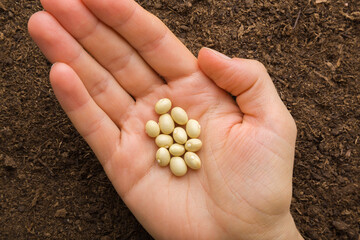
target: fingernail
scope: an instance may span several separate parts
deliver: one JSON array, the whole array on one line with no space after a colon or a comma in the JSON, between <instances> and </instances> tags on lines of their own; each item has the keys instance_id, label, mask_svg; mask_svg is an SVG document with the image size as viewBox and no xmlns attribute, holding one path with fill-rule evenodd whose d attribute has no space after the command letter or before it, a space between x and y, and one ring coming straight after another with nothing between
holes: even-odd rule
<instances>
[{"instance_id":1,"label":"fingernail","mask_svg":"<svg viewBox=\"0 0 360 240\"><path fill-rule=\"evenodd\" d=\"M223 58L224 59L228 59L226 60L232 59L226 55L215 50L210 48L206 48L208 49L218 56Z\"/></svg>"}]
</instances>

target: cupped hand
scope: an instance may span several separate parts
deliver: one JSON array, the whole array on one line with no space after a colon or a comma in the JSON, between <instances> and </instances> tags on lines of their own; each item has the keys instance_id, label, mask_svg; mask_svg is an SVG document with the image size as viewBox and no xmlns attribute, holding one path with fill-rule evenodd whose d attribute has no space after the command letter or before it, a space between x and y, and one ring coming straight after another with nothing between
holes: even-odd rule
<instances>
[{"instance_id":1,"label":"cupped hand","mask_svg":"<svg viewBox=\"0 0 360 240\"><path fill-rule=\"evenodd\" d=\"M294 239L301 238L297 231L289 210L291 200L293 159L296 134L296 127L291 116L280 99L272 82L263 65L256 61L236 58L232 59L206 48L201 50L197 60L189 51L169 30L163 23L132 0L41 0L46 11L35 13L29 21L29 32L47 58L54 64L50 73L50 79L57 98L74 125L96 154L116 190L139 221L152 236L158 239ZM172 175L169 169L158 166L155 160L156 144L145 134L144 127L147 121L158 117L154 111L155 101L165 97L170 98L175 106L183 107L190 117L198 120L202 126L201 138L203 147L199 154L203 167L197 171L190 171L183 177L179 178ZM229 93L237 97L235 102Z\"/></svg>"}]
</instances>

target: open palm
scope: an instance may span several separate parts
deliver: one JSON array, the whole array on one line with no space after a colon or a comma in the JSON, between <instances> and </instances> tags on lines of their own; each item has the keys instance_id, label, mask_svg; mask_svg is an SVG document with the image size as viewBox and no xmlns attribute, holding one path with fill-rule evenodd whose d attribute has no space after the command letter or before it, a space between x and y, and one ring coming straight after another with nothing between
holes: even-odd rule
<instances>
[{"instance_id":1,"label":"open palm","mask_svg":"<svg viewBox=\"0 0 360 240\"><path fill-rule=\"evenodd\" d=\"M164 239L272 239L279 238L289 239L297 234L289 209L291 197L291 181L296 128L290 115L281 101L264 67L256 61L241 59L228 59L208 49L202 49L197 60L163 23L131 0L41 0L46 12L39 12L33 15L29 22L30 34L50 61L56 63L51 70L50 77L56 96L75 126L91 147L101 162L109 178L124 201L142 224L155 238ZM199 154L203 167L197 171L189 171L186 176L180 178L173 176L168 168L159 167L155 161L156 144L144 132L145 123L151 119L157 120L153 107L157 100L166 97L170 98L175 106L183 107L190 117L198 120L202 126L201 138L203 147ZM227 92L237 97L236 104Z\"/></svg>"}]
</instances>

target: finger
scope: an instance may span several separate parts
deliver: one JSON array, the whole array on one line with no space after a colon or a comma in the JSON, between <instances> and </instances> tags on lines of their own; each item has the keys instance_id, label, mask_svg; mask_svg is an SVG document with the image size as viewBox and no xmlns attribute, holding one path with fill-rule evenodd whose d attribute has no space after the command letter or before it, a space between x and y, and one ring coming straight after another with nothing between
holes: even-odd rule
<instances>
[{"instance_id":1,"label":"finger","mask_svg":"<svg viewBox=\"0 0 360 240\"><path fill-rule=\"evenodd\" d=\"M82 0L89 9L102 21L112 27L132 45L152 68L167 80L178 78L190 75L198 70L197 60L192 54L170 30L157 18L145 10L133 0L104 0L100 1L96 0Z\"/></svg>"},{"instance_id":2,"label":"finger","mask_svg":"<svg viewBox=\"0 0 360 240\"><path fill-rule=\"evenodd\" d=\"M106 159L110 159L116 150L120 140L120 130L106 114L93 100L89 94L78 76L71 67L63 63L57 63L53 65L50 74L50 79L54 92L62 107L78 131L94 151L94 152L103 165L107 164Z\"/></svg>"},{"instance_id":3,"label":"finger","mask_svg":"<svg viewBox=\"0 0 360 240\"><path fill-rule=\"evenodd\" d=\"M125 92L108 71L107 71L102 67L74 40L48 12L38 12L31 17L29 21L29 31L32 37L45 55L51 62L63 62L69 65L77 74L83 82L88 92L94 99L97 104L118 124L120 124L125 113L130 106L134 105L134 102L130 95Z\"/></svg>"},{"instance_id":4,"label":"finger","mask_svg":"<svg viewBox=\"0 0 360 240\"><path fill-rule=\"evenodd\" d=\"M237 103L240 109L244 114L244 121L252 117L273 129L276 128L276 132L282 132L286 127L290 130L297 129L289 112L281 100L270 77L265 68L260 62L253 60L236 58L232 59L220 53L210 49L204 48L199 52L198 61L201 70L221 88L229 92L236 97ZM292 133L290 137L293 141L294 137Z\"/></svg>"},{"instance_id":5,"label":"finger","mask_svg":"<svg viewBox=\"0 0 360 240\"><path fill-rule=\"evenodd\" d=\"M126 91L136 98L146 95L153 89L163 84L162 80L159 77L151 68L126 41L115 32L96 18L83 4L80 0L64 0L60 1L46 0L42 0L41 2L46 11L50 12L69 33L103 66L109 71Z\"/></svg>"}]
</instances>

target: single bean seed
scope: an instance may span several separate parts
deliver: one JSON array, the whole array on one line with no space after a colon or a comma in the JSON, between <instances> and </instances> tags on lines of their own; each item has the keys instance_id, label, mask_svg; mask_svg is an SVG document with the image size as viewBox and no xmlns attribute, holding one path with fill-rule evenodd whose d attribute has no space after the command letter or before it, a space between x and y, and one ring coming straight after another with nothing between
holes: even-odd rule
<instances>
[{"instance_id":1,"label":"single bean seed","mask_svg":"<svg viewBox=\"0 0 360 240\"><path fill-rule=\"evenodd\" d=\"M193 138L197 138L200 134L201 130L201 127L199 123L197 123L199 122L193 119L191 119L187 122L186 127L186 131L189 137Z\"/></svg>"},{"instance_id":2,"label":"single bean seed","mask_svg":"<svg viewBox=\"0 0 360 240\"><path fill-rule=\"evenodd\" d=\"M172 155L176 157L181 156L185 153L185 149L184 146L176 143L172 145L171 145L169 149L169 151Z\"/></svg>"},{"instance_id":3,"label":"single bean seed","mask_svg":"<svg viewBox=\"0 0 360 240\"><path fill-rule=\"evenodd\" d=\"M202 143L200 139L189 139L185 144L185 148L186 150L191 152L195 152L201 149L202 145Z\"/></svg>"},{"instance_id":4,"label":"single bean seed","mask_svg":"<svg viewBox=\"0 0 360 240\"><path fill-rule=\"evenodd\" d=\"M171 99L166 98L162 98L164 99L161 99L156 103L155 108L155 112L159 114L164 114L168 112L171 108L172 104L170 100Z\"/></svg>"},{"instance_id":5,"label":"single bean seed","mask_svg":"<svg viewBox=\"0 0 360 240\"><path fill-rule=\"evenodd\" d=\"M160 135L156 137L155 142L158 147L160 147L169 148L173 143L173 139L170 135L160 134Z\"/></svg>"},{"instance_id":6,"label":"single bean seed","mask_svg":"<svg viewBox=\"0 0 360 240\"><path fill-rule=\"evenodd\" d=\"M169 152L166 148L162 147L158 149L156 153L156 159L159 165L165 167L163 166L167 166L169 164L170 160L171 157Z\"/></svg>"},{"instance_id":7,"label":"single bean seed","mask_svg":"<svg viewBox=\"0 0 360 240\"><path fill-rule=\"evenodd\" d=\"M181 177L179 176L184 176L187 172L187 166L183 158L179 157L172 157L170 161L170 169L172 173L176 176Z\"/></svg>"},{"instance_id":8,"label":"single bean seed","mask_svg":"<svg viewBox=\"0 0 360 240\"><path fill-rule=\"evenodd\" d=\"M151 120L149 120L146 124L145 129L147 134L151 137L156 137L160 134L160 130L159 126L155 121Z\"/></svg>"},{"instance_id":9,"label":"single bean seed","mask_svg":"<svg viewBox=\"0 0 360 240\"><path fill-rule=\"evenodd\" d=\"M184 156L184 159L188 167L190 167L192 169L197 170L201 168L201 161L197 154L192 152L186 152Z\"/></svg>"},{"instance_id":10,"label":"single bean seed","mask_svg":"<svg viewBox=\"0 0 360 240\"><path fill-rule=\"evenodd\" d=\"M188 121L188 116L184 109L183 109L179 107L174 107L171 111L171 115L173 119L177 124L181 125L185 125Z\"/></svg>"},{"instance_id":11,"label":"single bean seed","mask_svg":"<svg viewBox=\"0 0 360 240\"><path fill-rule=\"evenodd\" d=\"M173 120L170 115L166 113L166 114L161 115L159 119L159 125L161 132L165 134L169 134L173 132L175 125L174 121Z\"/></svg>"},{"instance_id":12,"label":"single bean seed","mask_svg":"<svg viewBox=\"0 0 360 240\"><path fill-rule=\"evenodd\" d=\"M188 138L187 135L186 131L182 128L180 127L176 127L173 132L173 137L175 141L176 142L180 144L185 144Z\"/></svg>"}]
</instances>

